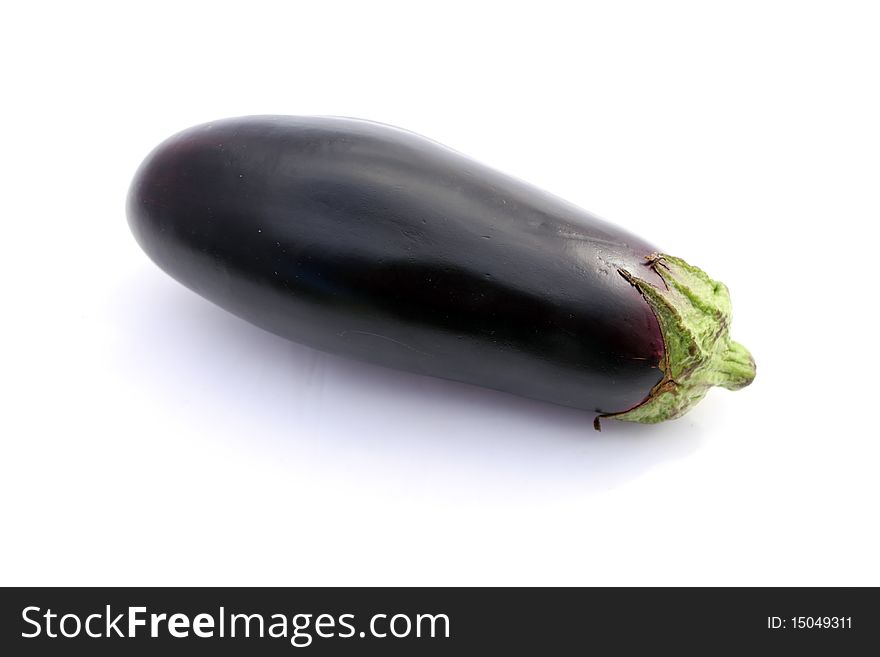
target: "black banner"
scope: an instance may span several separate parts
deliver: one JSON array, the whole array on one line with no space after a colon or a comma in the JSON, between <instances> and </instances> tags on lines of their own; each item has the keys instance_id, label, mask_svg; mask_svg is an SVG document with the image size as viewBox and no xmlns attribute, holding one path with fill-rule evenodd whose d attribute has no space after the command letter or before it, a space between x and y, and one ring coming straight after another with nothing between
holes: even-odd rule
<instances>
[{"instance_id":1,"label":"black banner","mask_svg":"<svg viewBox=\"0 0 880 657\"><path fill-rule=\"evenodd\" d=\"M438 588L25 588L2 590L0 655L88 654L93 655L148 654L174 655L213 654L279 655L304 654L320 655L585 654L598 650L624 655L644 650L669 650L673 654L712 654L737 650L774 654L865 654L878 648L880 609L876 588L719 589L715 588L566 588Z\"/></svg>"}]
</instances>

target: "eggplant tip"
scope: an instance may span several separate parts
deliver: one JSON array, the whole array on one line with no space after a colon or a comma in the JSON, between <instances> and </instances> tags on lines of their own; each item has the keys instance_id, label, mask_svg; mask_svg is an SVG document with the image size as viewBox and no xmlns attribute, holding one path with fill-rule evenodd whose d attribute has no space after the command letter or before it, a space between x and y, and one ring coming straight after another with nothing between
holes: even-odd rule
<instances>
[{"instance_id":1,"label":"eggplant tip","mask_svg":"<svg viewBox=\"0 0 880 657\"><path fill-rule=\"evenodd\" d=\"M643 402L625 411L598 416L593 426L598 428L599 417L646 423L655 423L682 416L697 404L714 385L737 391L754 381L756 373L755 361L747 349L730 338L731 304L728 288L722 283L715 281L702 271L679 258L663 254L651 254L646 262L662 279L666 289L661 289L625 270L619 270L620 274L640 292L657 316L665 346L663 359L660 366L664 376Z\"/></svg>"}]
</instances>

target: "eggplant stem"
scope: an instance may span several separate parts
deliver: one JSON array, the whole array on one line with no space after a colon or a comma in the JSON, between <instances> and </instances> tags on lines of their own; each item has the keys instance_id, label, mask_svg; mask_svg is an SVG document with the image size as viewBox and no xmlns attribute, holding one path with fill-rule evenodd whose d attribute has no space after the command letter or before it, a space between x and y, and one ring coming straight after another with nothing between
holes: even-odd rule
<instances>
[{"instance_id":1,"label":"eggplant stem","mask_svg":"<svg viewBox=\"0 0 880 657\"><path fill-rule=\"evenodd\" d=\"M654 253L646 258L647 263L661 278L667 289L661 289L623 269L618 269L619 274L639 291L651 307L658 320L664 343L664 357L660 364L664 376L639 405L621 412L600 414L596 419L605 418L646 423L655 423L682 416L701 400L712 386L719 386L731 390L739 390L753 382L756 372L755 361L745 347L730 338L731 306L729 291L724 284L713 280L701 270L674 256Z\"/></svg>"}]
</instances>

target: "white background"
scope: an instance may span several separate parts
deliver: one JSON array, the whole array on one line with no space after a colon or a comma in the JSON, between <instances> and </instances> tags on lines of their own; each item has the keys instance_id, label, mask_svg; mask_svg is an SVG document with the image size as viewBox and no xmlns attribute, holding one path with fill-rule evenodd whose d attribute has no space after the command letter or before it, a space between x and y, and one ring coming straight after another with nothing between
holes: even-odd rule
<instances>
[{"instance_id":1,"label":"white background","mask_svg":"<svg viewBox=\"0 0 880 657\"><path fill-rule=\"evenodd\" d=\"M0 584L160 585L699 584L880 584L878 399L877 225L880 218L880 22L873 3L836 2L638 3L246 3L20 3L2 18L2 259L2 455L0 459ZM607 423L601 435L592 431L592 415L462 385L384 370L316 352L264 333L184 289L150 263L130 236L123 211L127 186L139 162L158 141L189 125L227 116L257 113L349 115L407 127L558 194L692 261L731 287L735 312L733 336L750 348L758 363L758 380L741 393L716 390L686 418L657 427Z\"/></svg>"}]
</instances>

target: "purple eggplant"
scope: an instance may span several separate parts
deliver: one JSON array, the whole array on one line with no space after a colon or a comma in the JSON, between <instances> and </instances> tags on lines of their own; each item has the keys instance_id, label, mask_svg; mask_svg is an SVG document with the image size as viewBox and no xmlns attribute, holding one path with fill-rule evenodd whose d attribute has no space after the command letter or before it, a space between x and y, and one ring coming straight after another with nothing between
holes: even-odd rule
<instances>
[{"instance_id":1,"label":"purple eggplant","mask_svg":"<svg viewBox=\"0 0 880 657\"><path fill-rule=\"evenodd\" d=\"M727 288L678 258L663 254L647 242L558 198L414 133L369 121L342 118L264 116L223 120L188 129L163 142L145 160L132 182L127 208L130 227L145 252L171 276L221 307L269 331L311 347L412 372L456 380L590 411L601 417L654 423L683 414L715 384L735 390L750 383L756 373L751 355L729 337L730 303Z\"/></svg>"}]
</instances>

